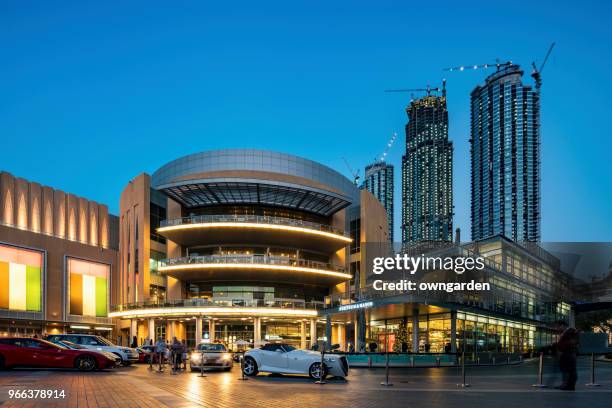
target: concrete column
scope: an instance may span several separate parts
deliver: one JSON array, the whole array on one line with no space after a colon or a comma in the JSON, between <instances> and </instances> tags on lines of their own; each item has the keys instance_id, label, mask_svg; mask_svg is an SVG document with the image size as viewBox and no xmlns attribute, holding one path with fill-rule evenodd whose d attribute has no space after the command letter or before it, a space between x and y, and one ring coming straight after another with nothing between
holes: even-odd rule
<instances>
[{"instance_id":1,"label":"concrete column","mask_svg":"<svg viewBox=\"0 0 612 408\"><path fill-rule=\"evenodd\" d=\"M254 347L257 347L261 342L261 318L257 317L254 317Z\"/></svg>"},{"instance_id":2,"label":"concrete column","mask_svg":"<svg viewBox=\"0 0 612 408\"><path fill-rule=\"evenodd\" d=\"M148 321L148 337L155 343L157 340L155 332L155 319L153 318L149 318Z\"/></svg>"},{"instance_id":3,"label":"concrete column","mask_svg":"<svg viewBox=\"0 0 612 408\"><path fill-rule=\"evenodd\" d=\"M315 319L311 319L310 322L310 348L312 348L317 342L317 320Z\"/></svg>"},{"instance_id":4,"label":"concrete column","mask_svg":"<svg viewBox=\"0 0 612 408\"><path fill-rule=\"evenodd\" d=\"M451 333L450 337L451 347L451 353L456 353L457 351L457 341L456 337L457 327L457 311L455 310L451 310Z\"/></svg>"},{"instance_id":5,"label":"concrete column","mask_svg":"<svg viewBox=\"0 0 612 408\"><path fill-rule=\"evenodd\" d=\"M130 322L130 337L128 340L128 345L131 345L133 340L134 336L137 336L138 320L136 319L131 319Z\"/></svg>"},{"instance_id":6,"label":"concrete column","mask_svg":"<svg viewBox=\"0 0 612 408\"><path fill-rule=\"evenodd\" d=\"M340 345L340 350L346 350L346 333L345 326L342 324L338 324L337 329L338 342Z\"/></svg>"},{"instance_id":7,"label":"concrete column","mask_svg":"<svg viewBox=\"0 0 612 408\"><path fill-rule=\"evenodd\" d=\"M210 342L214 342L215 338L215 324L213 318L209 319L209 340Z\"/></svg>"},{"instance_id":8,"label":"concrete column","mask_svg":"<svg viewBox=\"0 0 612 408\"><path fill-rule=\"evenodd\" d=\"M173 338L174 337L176 332L175 321L169 321L167 324L167 336L166 336L168 341L172 342Z\"/></svg>"},{"instance_id":9,"label":"concrete column","mask_svg":"<svg viewBox=\"0 0 612 408\"><path fill-rule=\"evenodd\" d=\"M301 340L300 347L301 349L305 349L307 348L306 335L306 323L303 319L301 322L300 320L300 328Z\"/></svg>"},{"instance_id":10,"label":"concrete column","mask_svg":"<svg viewBox=\"0 0 612 408\"><path fill-rule=\"evenodd\" d=\"M412 353L419 353L419 312L418 305L413 306L412 321Z\"/></svg>"},{"instance_id":11,"label":"concrete column","mask_svg":"<svg viewBox=\"0 0 612 408\"><path fill-rule=\"evenodd\" d=\"M364 309L357 311L357 339L356 346L358 351L365 351L366 347L366 317Z\"/></svg>"},{"instance_id":12,"label":"concrete column","mask_svg":"<svg viewBox=\"0 0 612 408\"><path fill-rule=\"evenodd\" d=\"M202 319L201 315L196 317L195 332L195 340L196 348L202 341Z\"/></svg>"},{"instance_id":13,"label":"concrete column","mask_svg":"<svg viewBox=\"0 0 612 408\"><path fill-rule=\"evenodd\" d=\"M326 350L330 350L331 345L332 341L332 327L331 316L327 314L326 321L326 331L325 329L326 343L325 348Z\"/></svg>"}]
</instances>

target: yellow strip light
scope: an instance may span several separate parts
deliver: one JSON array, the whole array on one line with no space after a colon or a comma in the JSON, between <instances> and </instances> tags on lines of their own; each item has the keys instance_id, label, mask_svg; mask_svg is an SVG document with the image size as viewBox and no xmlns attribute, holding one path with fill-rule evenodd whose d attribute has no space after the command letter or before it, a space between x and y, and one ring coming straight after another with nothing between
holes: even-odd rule
<instances>
[{"instance_id":1,"label":"yellow strip light","mask_svg":"<svg viewBox=\"0 0 612 408\"><path fill-rule=\"evenodd\" d=\"M338 234L300 227L270 224L249 223L233 222L213 222L209 223L201 223L177 225L161 227L156 230L159 233L170 231L191 229L214 228L254 228L272 230L278 230L304 233L322 236L346 242L351 243L353 239Z\"/></svg>"},{"instance_id":2,"label":"yellow strip light","mask_svg":"<svg viewBox=\"0 0 612 408\"><path fill-rule=\"evenodd\" d=\"M191 264L178 265L162 266L158 267L158 271L163 272L178 270L178 271L194 269L250 269L269 270L292 271L340 278L348 280L352 278L352 275L345 273L322 270L312 268L293 266L266 264L234 263L189 263Z\"/></svg>"},{"instance_id":3,"label":"yellow strip light","mask_svg":"<svg viewBox=\"0 0 612 408\"><path fill-rule=\"evenodd\" d=\"M242 316L279 316L302 317L315 317L319 314L316 310L281 308L270 308L266 307L262 308L236 307L168 307L164 308L138 309L114 312L109 313L108 317L119 318L125 318L153 316L174 316L197 315L201 314L217 316L219 315Z\"/></svg>"}]
</instances>

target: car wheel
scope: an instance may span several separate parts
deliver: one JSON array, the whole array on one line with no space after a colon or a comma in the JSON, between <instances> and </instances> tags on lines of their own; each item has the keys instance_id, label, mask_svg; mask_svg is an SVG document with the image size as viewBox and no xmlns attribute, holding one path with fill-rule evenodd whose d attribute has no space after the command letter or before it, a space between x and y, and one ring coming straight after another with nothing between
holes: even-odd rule
<instances>
[{"instance_id":1,"label":"car wheel","mask_svg":"<svg viewBox=\"0 0 612 408\"><path fill-rule=\"evenodd\" d=\"M258 369L257 364L254 358L249 356L247 356L244 361L243 366L243 373L247 376L256 376L258 373Z\"/></svg>"},{"instance_id":2,"label":"car wheel","mask_svg":"<svg viewBox=\"0 0 612 408\"><path fill-rule=\"evenodd\" d=\"M75 364L76 368L80 371L91 371L95 369L97 364L95 360L92 356L84 355L85 356L81 356L76 359Z\"/></svg>"},{"instance_id":3,"label":"car wheel","mask_svg":"<svg viewBox=\"0 0 612 408\"><path fill-rule=\"evenodd\" d=\"M318 380L321 379L321 364L320 362L316 362L311 365L309 369L309 374L310 378ZM328 369L324 364L323 366L323 379L325 379L328 373Z\"/></svg>"}]
</instances>

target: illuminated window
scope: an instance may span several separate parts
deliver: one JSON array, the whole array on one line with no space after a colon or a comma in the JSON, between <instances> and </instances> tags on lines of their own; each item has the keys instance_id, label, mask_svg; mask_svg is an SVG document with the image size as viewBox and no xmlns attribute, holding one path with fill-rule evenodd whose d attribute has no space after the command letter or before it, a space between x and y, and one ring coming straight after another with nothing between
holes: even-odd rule
<instances>
[{"instance_id":1,"label":"illuminated window","mask_svg":"<svg viewBox=\"0 0 612 408\"><path fill-rule=\"evenodd\" d=\"M69 294L69 313L73 315L106 317L108 313L108 295L109 291L108 287L110 274L110 266L106 264L70 258L69 257L68 262Z\"/></svg>"},{"instance_id":2,"label":"illuminated window","mask_svg":"<svg viewBox=\"0 0 612 408\"><path fill-rule=\"evenodd\" d=\"M42 252L14 247L0 244L0 309L41 312L42 286L42 264L43 256Z\"/></svg>"}]
</instances>

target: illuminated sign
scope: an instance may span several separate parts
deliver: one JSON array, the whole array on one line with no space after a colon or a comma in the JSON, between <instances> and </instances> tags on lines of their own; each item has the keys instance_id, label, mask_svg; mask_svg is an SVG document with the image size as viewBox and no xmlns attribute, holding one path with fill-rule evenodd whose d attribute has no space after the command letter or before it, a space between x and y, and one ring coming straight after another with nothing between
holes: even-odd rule
<instances>
[{"instance_id":1,"label":"illuminated sign","mask_svg":"<svg viewBox=\"0 0 612 408\"><path fill-rule=\"evenodd\" d=\"M69 314L76 315L98 317L106 317L108 313L108 285L110 274L110 265L77 259L72 258L68 258L69 296Z\"/></svg>"},{"instance_id":2,"label":"illuminated sign","mask_svg":"<svg viewBox=\"0 0 612 408\"><path fill-rule=\"evenodd\" d=\"M373 302L372 301L369 301L365 302L357 303L346 305L341 306L337 309L340 311L347 311L360 309L369 308L373 306Z\"/></svg>"},{"instance_id":3,"label":"illuminated sign","mask_svg":"<svg viewBox=\"0 0 612 408\"><path fill-rule=\"evenodd\" d=\"M31 311L40 312L42 304L42 272L43 252L26 249L0 244L0 309L4 309L20 311Z\"/></svg>"}]
</instances>

